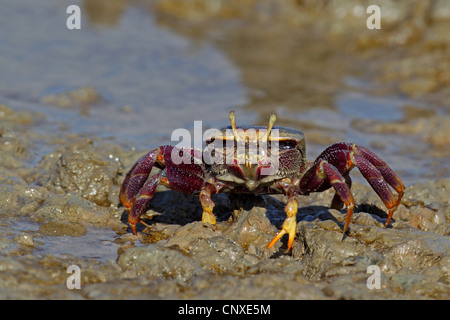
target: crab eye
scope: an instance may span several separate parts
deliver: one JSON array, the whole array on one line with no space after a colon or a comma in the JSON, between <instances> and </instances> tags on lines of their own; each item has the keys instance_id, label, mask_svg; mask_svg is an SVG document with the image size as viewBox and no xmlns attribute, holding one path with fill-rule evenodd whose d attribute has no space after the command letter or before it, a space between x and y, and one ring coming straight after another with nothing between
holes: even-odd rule
<instances>
[{"instance_id":1,"label":"crab eye","mask_svg":"<svg viewBox=\"0 0 450 320\"><path fill-rule=\"evenodd\" d=\"M294 140L281 140L277 143L279 144L279 149L282 150L287 150L291 149L296 148L297 144L298 143Z\"/></svg>"}]
</instances>

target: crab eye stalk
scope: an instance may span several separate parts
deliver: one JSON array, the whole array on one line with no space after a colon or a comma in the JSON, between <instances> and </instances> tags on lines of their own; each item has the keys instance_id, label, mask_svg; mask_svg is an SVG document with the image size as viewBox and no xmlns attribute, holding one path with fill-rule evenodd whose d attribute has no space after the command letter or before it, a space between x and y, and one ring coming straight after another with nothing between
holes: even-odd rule
<instances>
[{"instance_id":1,"label":"crab eye stalk","mask_svg":"<svg viewBox=\"0 0 450 320\"><path fill-rule=\"evenodd\" d=\"M258 141L265 142L267 141L273 126L276 120L276 116L273 112L273 114L271 114L268 126L267 127L266 133L258 139Z\"/></svg>"},{"instance_id":2,"label":"crab eye stalk","mask_svg":"<svg viewBox=\"0 0 450 320\"><path fill-rule=\"evenodd\" d=\"M238 142L242 140L242 138L238 132L237 129L236 124L235 113L233 109L231 112L230 110L229 117L230 121L234 136L234 137L237 143Z\"/></svg>"},{"instance_id":3,"label":"crab eye stalk","mask_svg":"<svg viewBox=\"0 0 450 320\"><path fill-rule=\"evenodd\" d=\"M236 120L235 113L232 109L229 114L229 117L234 136L235 142L239 142L243 140L247 143L250 141L250 137L246 135L242 135L238 132L236 124ZM266 132L261 136L258 138L255 137L252 141L267 142L269 136L276 120L276 116L273 112L270 117Z\"/></svg>"}]
</instances>

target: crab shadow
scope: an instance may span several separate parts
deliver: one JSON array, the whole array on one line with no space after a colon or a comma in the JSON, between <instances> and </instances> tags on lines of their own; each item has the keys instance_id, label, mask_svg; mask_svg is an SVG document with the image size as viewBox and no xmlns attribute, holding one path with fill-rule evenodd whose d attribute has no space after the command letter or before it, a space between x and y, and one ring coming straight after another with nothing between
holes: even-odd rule
<instances>
[{"instance_id":1,"label":"crab shadow","mask_svg":"<svg viewBox=\"0 0 450 320\"><path fill-rule=\"evenodd\" d=\"M147 226L158 223L171 224L175 224L183 226L189 223L197 221L201 221L203 209L200 203L198 195L187 195L171 190L156 192L144 215L140 216ZM271 201L270 205L263 199L267 196L258 196L250 194L222 194L212 195L212 199L215 204L214 209L214 214L218 222L233 220L239 218L233 215L237 212L249 212L256 206L267 208L266 216L274 225L278 220L274 216L271 207L273 210L273 203L276 203L277 210L284 214L284 207L285 203L276 199ZM121 220L124 224L128 224L128 212L124 210L121 216ZM136 227L137 232L142 232L146 227L139 222ZM131 233L131 228L127 230Z\"/></svg>"},{"instance_id":2,"label":"crab shadow","mask_svg":"<svg viewBox=\"0 0 450 320\"><path fill-rule=\"evenodd\" d=\"M175 224L183 226L189 223L197 221L201 221L203 209L200 203L198 195L187 195L171 190L156 192L147 210L146 214L142 216L143 221L148 225L159 223L168 224ZM250 194L225 194L212 195L212 199L215 203L214 212L218 222L233 220L237 220L239 218L233 214L238 211L243 212L249 212L255 207L262 207L266 209L266 217L270 223L280 229L286 217L284 209L286 203L278 197L266 195L258 196ZM344 227L344 222L337 219L331 212L331 207L324 205L307 205L305 206L300 206L296 217L298 222L303 221L323 221L330 220L336 223L342 231ZM387 218L387 214L376 206L368 204L355 205L354 213L364 212L368 213L377 220L381 222ZM124 224L128 223L128 213L124 210L121 216L121 220ZM136 227L137 232L142 232L146 227L139 223ZM345 208L338 211L345 215L346 212ZM127 230L131 233L131 228Z\"/></svg>"},{"instance_id":3,"label":"crab shadow","mask_svg":"<svg viewBox=\"0 0 450 320\"><path fill-rule=\"evenodd\" d=\"M194 221L201 221L203 209L200 203L198 195L184 194L171 190L156 192L144 215L140 218L148 225L159 223L168 224L174 224L183 226ZM215 204L214 211L217 221L225 221L229 219L232 213L230 201L225 193L211 196ZM128 212L124 210L121 216L121 220L124 224L128 224ZM139 222L136 227L137 232L142 232L146 227ZM131 233L131 228L127 230Z\"/></svg>"},{"instance_id":4,"label":"crab shadow","mask_svg":"<svg viewBox=\"0 0 450 320\"><path fill-rule=\"evenodd\" d=\"M311 205L299 208L299 211L297 215L297 221L325 221L330 220L335 222L340 228L342 232L345 224L345 219L347 212L345 208L337 211L339 211L341 215L339 221L332 212L333 209L328 206L324 205ZM363 203L365 204L355 205L352 217L355 223L360 218L356 215L359 213L367 213L373 218L379 222L384 223L388 217L387 213L376 206ZM392 221L396 221L393 218Z\"/></svg>"}]
</instances>

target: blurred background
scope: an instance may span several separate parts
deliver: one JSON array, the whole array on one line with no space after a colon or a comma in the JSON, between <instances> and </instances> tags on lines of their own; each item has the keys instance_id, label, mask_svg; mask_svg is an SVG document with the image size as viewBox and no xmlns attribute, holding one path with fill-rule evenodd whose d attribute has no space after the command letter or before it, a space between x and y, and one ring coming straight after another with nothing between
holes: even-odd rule
<instances>
[{"instance_id":1,"label":"blurred background","mask_svg":"<svg viewBox=\"0 0 450 320\"><path fill-rule=\"evenodd\" d=\"M139 151L170 143L172 131L178 128L193 129L193 120L203 120L203 130L227 126L229 109L236 110L238 124L266 125L270 112L277 112L277 124L298 129L305 133L308 159L313 160L327 145L340 141L348 141L367 146L388 162L406 184L450 175L450 1L406 1L372 0L368 1L250 0L109 0L59 1L2 0L0 12L0 103L13 109L31 111L36 120L22 123L32 132L31 141L35 161L74 135L99 137ZM65 24L71 14L65 12L72 3L81 8L81 30L69 30ZM368 30L366 23L371 14L366 13L367 7L374 4L381 8L381 29Z\"/></svg>"}]
</instances>

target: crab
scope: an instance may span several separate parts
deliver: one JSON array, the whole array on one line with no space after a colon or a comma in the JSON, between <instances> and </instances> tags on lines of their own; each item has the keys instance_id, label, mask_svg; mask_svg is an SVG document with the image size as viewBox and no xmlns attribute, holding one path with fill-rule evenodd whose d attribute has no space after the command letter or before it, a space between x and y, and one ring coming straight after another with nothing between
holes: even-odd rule
<instances>
[{"instance_id":1,"label":"crab","mask_svg":"<svg viewBox=\"0 0 450 320\"><path fill-rule=\"evenodd\" d=\"M353 143L339 142L328 147L313 161L307 161L305 154L305 138L302 132L294 129L274 126L276 115L272 113L267 127L253 126L236 126L235 114L232 110L229 114L231 126L222 129L206 139L206 151L167 145L158 147L140 158L132 167L126 175L120 190L120 202L128 214L128 222L133 234L137 235L136 226L138 222L148 225L139 217L147 210L158 185L163 185L173 190L187 194L198 194L203 211L202 222L216 226L216 218L213 212L214 204L211 195L221 192L232 194L284 194L287 198L285 209L286 217L280 230L266 248L271 248L284 234L288 234L287 251L291 249L296 233L296 215L299 207L298 196L306 196L313 192L322 192L332 187L335 192L330 208L341 210L345 205L346 217L343 234L348 230L355 204L351 189L350 171L356 167L381 199L389 211L384 227L388 226L394 213L401 201L405 187L403 183L386 162L366 148ZM155 174L150 175L153 167L161 169ZM252 152L251 146L255 147L262 152ZM211 161L211 157L217 160L226 158L227 161ZM185 161L179 162L180 155Z\"/></svg>"}]
</instances>

